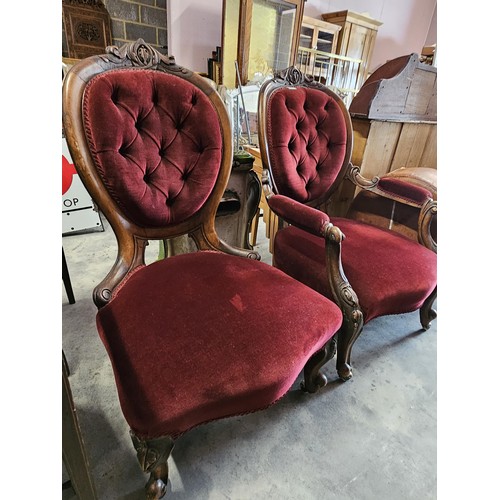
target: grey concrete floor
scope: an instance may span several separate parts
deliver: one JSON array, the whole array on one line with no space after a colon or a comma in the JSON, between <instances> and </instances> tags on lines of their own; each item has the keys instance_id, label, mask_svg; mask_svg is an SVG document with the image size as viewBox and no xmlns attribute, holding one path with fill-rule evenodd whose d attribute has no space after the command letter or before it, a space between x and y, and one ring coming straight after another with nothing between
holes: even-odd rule
<instances>
[{"instance_id":1,"label":"grey concrete floor","mask_svg":"<svg viewBox=\"0 0 500 500\"><path fill-rule=\"evenodd\" d=\"M330 383L317 394L304 394L299 389L299 380L279 402L267 410L244 416L226 419L201 426L180 437L169 460L170 478L166 497L175 500L193 499L214 500L230 499L305 500L337 499L370 500L433 499L437 497L436 350L437 340L436 321L425 333L420 327L418 313L378 318L366 325L353 350L354 378L344 384L337 378L334 359L324 369ZM63 287L62 294L63 347L71 370L69 378L98 498L104 500L134 500L144 498L143 489L147 477L140 470L119 405L110 364L95 328L96 309L91 298L92 290L106 274L116 259L116 245L112 231L104 219L105 231L63 237L63 243L76 300L76 304L69 304ZM271 263L262 223L256 244L265 262ZM153 242L148 248L148 259L155 260L158 248ZM63 500L76 498L71 488L63 491ZM67 479L63 466L63 481Z\"/></svg>"}]
</instances>

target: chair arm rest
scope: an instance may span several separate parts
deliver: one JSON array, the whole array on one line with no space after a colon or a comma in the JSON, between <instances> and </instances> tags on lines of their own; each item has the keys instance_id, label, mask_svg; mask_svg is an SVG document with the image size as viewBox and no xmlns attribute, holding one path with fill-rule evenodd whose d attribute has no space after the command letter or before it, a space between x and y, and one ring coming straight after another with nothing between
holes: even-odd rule
<instances>
[{"instance_id":1,"label":"chair arm rest","mask_svg":"<svg viewBox=\"0 0 500 500\"><path fill-rule=\"evenodd\" d=\"M296 201L283 195L274 195L267 198L268 205L274 213L287 222L314 235L325 237L325 230L330 222L328 215L321 211Z\"/></svg>"},{"instance_id":2,"label":"chair arm rest","mask_svg":"<svg viewBox=\"0 0 500 500\"><path fill-rule=\"evenodd\" d=\"M372 179L365 178L360 172L360 167L351 164L346 177L358 187L364 190L370 191L380 196L408 205L421 208L429 201L433 199L433 194L427 189L410 182L405 179L387 176L381 177L376 176Z\"/></svg>"},{"instance_id":3,"label":"chair arm rest","mask_svg":"<svg viewBox=\"0 0 500 500\"><path fill-rule=\"evenodd\" d=\"M433 199L432 193L426 189L401 179L386 177L381 177L377 185L378 191L382 191L381 195L400 202L415 205L422 207L429 199Z\"/></svg>"}]
</instances>

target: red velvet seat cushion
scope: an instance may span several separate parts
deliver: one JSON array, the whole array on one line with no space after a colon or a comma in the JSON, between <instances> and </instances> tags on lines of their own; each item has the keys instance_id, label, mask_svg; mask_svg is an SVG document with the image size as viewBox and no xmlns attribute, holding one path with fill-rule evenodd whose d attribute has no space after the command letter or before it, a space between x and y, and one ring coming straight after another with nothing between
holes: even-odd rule
<instances>
[{"instance_id":1,"label":"red velvet seat cushion","mask_svg":"<svg viewBox=\"0 0 500 500\"><path fill-rule=\"evenodd\" d=\"M357 295L366 322L378 316L410 312L418 310L437 284L437 258L436 254L419 244L403 236L390 231L352 220L332 217L332 222L342 230L346 237L342 243L342 264L346 276ZM324 295L333 299L326 271L325 242L323 237L314 236L293 226L289 226L277 232L274 242L274 250L273 257L275 266Z\"/></svg>"},{"instance_id":2,"label":"red velvet seat cushion","mask_svg":"<svg viewBox=\"0 0 500 500\"><path fill-rule=\"evenodd\" d=\"M98 330L112 362L123 413L131 429L139 436L148 438L166 435L176 436L199 424L215 419L262 409L279 399L293 384L308 358L325 344L340 327L342 316L340 310L329 300L269 265L253 260L212 252L200 252L172 257L141 268L129 277L110 302L97 313Z\"/></svg>"}]
</instances>

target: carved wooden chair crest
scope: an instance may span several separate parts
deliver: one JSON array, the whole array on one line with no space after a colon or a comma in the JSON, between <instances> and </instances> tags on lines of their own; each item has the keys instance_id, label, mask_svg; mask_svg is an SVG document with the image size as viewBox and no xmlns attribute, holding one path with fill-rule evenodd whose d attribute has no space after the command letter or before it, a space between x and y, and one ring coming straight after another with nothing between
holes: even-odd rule
<instances>
[{"instance_id":1,"label":"carved wooden chair crest","mask_svg":"<svg viewBox=\"0 0 500 500\"><path fill-rule=\"evenodd\" d=\"M340 97L323 85L310 79L292 66L261 86L259 97L259 142L264 170L263 186L269 206L283 221L274 241L273 262L275 266L337 303L344 313L344 322L338 337L337 371L342 380L352 377L351 350L365 323L378 316L411 312L420 309L421 324L426 330L436 315L432 307L437 291L437 246L431 235L431 222L437 210L437 204L429 190L396 177L365 179L351 163L353 136L350 116ZM392 231L349 218L329 217L326 212L332 197L338 195L339 185L346 176L361 189L367 189L378 195L416 208L420 212L418 242Z\"/></svg>"},{"instance_id":2,"label":"carved wooden chair crest","mask_svg":"<svg viewBox=\"0 0 500 500\"><path fill-rule=\"evenodd\" d=\"M109 222L118 240L118 254L114 266L94 291L94 301L97 306L97 329L110 357L123 415L128 422L141 467L151 475L146 487L148 499L164 496L168 473L167 461L176 438L196 426L220 418L264 409L286 393L303 369L305 391L314 392L327 383L320 369L335 353L335 334L342 323L342 313L334 303L270 265L260 262L256 252L232 248L219 239L215 230L215 214L229 176L232 162L231 126L222 100L206 80L157 52L142 40L119 47L108 47L105 54L80 61L69 72L63 84L63 122L72 158L85 186ZM166 258L146 266L144 250L149 240L166 240L188 233L200 251Z\"/></svg>"}]
</instances>

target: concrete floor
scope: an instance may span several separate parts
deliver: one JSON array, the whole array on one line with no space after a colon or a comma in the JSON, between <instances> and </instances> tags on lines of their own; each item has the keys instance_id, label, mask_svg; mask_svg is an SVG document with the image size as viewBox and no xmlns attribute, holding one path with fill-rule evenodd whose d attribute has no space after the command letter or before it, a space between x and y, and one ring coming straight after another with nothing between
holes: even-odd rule
<instances>
[{"instance_id":1,"label":"concrete floor","mask_svg":"<svg viewBox=\"0 0 500 500\"><path fill-rule=\"evenodd\" d=\"M325 369L330 383L315 395L301 393L298 381L284 398L267 410L245 416L226 419L201 426L180 437L169 460L170 478L166 498L174 500L250 500L311 500L334 499L372 500L433 499L437 497L436 350L436 321L426 333L420 329L418 312L375 319L366 325L353 350L354 378L344 384L338 380L333 359ZM134 500L144 498L143 489L147 477L140 470L119 405L110 364L95 328L96 309L91 298L92 290L111 268L116 256L116 245L112 231L104 219L105 231L64 237L63 242L76 300L76 304L69 304L63 287L62 299L63 346L71 371L70 382L95 486L99 500ZM271 263L262 223L256 244L265 262ZM157 247L155 242L148 247L148 259L156 259ZM77 498L70 487L62 492L64 500ZM67 478L63 466L63 482Z\"/></svg>"}]
</instances>

